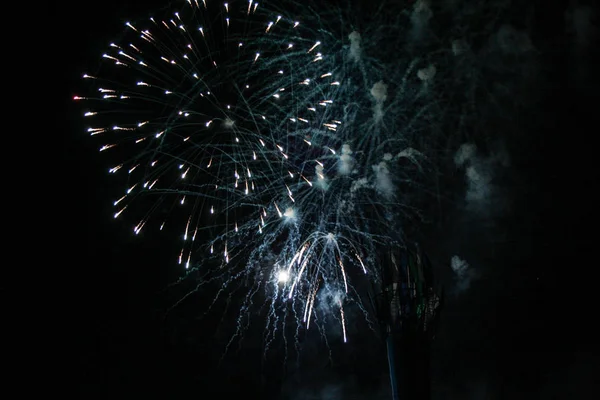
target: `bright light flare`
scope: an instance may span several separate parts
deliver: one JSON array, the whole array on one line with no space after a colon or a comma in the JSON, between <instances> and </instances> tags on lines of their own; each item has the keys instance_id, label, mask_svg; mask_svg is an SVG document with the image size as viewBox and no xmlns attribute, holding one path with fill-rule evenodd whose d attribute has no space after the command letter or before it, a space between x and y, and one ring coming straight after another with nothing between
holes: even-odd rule
<instances>
[{"instance_id":1,"label":"bright light flare","mask_svg":"<svg viewBox=\"0 0 600 400\"><path fill-rule=\"evenodd\" d=\"M279 283L286 283L289 281L290 277L288 271L284 270L280 270L277 275L277 279Z\"/></svg>"}]
</instances>

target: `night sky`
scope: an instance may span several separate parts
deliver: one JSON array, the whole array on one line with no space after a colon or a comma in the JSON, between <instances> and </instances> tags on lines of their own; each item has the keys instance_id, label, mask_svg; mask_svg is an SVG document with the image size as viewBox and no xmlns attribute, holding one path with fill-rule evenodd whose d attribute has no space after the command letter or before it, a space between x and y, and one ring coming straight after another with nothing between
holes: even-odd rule
<instances>
[{"instance_id":1,"label":"night sky","mask_svg":"<svg viewBox=\"0 0 600 400\"><path fill-rule=\"evenodd\" d=\"M597 147L600 122L600 98L598 89L598 30L587 49L576 56L564 22L568 1L543 1L536 11L532 41L541 45L543 72L535 107L512 117L514 130L503 136L503 145L512 160L494 182L494 211L470 212L465 205L446 209L440 222L423 230L422 239L447 294L438 334L433 344L432 369L433 399L587 399L599 394L592 383L597 331L593 304L597 260L591 256L597 234ZM135 238L130 228L112 219L114 194L121 190L108 176L106 162L86 133L79 107L70 100L80 90L80 74L90 69L107 44L121 32L123 19L153 7L147 3L111 1L91 3L67 1L48 9L60 38L61 66L55 73L65 82L56 102L59 131L66 138L63 152L69 173L62 175L77 201L68 205L64 229L72 233L67 240L69 278L63 283L72 300L71 311L76 323L72 333L76 372L69 384L78 387L80 399L155 398L176 399L200 398L297 399L389 399L385 347L370 333L357 328L346 345L333 343L334 363L323 356L322 348L307 337L304 343L308 354L297 367L283 367L282 354L275 351L262 358L261 331L252 328L241 348L221 358L233 324L219 307L202 320L198 318L210 298L200 293L167 316L164 311L187 287L166 288L176 278L174 241L148 233ZM469 286L458 286L450 266L450 257L458 253L472 265Z\"/></svg>"}]
</instances>

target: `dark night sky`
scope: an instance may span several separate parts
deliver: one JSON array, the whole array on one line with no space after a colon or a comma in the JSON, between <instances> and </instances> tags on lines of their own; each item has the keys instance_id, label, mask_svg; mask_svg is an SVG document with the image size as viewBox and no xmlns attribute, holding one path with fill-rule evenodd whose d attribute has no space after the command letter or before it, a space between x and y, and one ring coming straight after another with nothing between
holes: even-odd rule
<instances>
[{"instance_id":1,"label":"dark night sky","mask_svg":"<svg viewBox=\"0 0 600 400\"><path fill-rule=\"evenodd\" d=\"M506 145L511 156L511 170L497 188L511 202L507 210L491 215L467 215L462 209L448 212L443 223L427 231L425 241L442 278L453 292L449 258L458 252L470 261L478 276L462 294L450 293L434 348L433 386L436 399L574 399L592 398L592 369L595 316L590 310L596 261L590 257L596 230L597 174L593 172L600 112L597 77L592 74L579 86L574 76L580 63L599 69L598 56L589 51L580 61L574 59L565 38L564 13L567 2L545 1L537 13L536 36L545 43L556 43L545 56L544 96L531 114L515 116L520 134L508 136ZM69 99L78 92L79 75L91 66L107 42L121 31L121 19L150 6L109 0L91 8L90 3L66 1L48 11L61 37L64 62L59 73L65 82L58 101L58 120L65 138L64 152L69 190L78 197L68 210L70 275L63 283L73 299L71 311L77 323L72 334L76 373L69 381L78 386L80 399L153 398L185 399L197 395L275 399L278 391L300 394L309 389L319 391L353 390L364 399L386 391L384 348L364 335L347 345L348 350L333 367L315 355L301 372L289 372L283 382L277 358L262 362L260 349L251 342L237 355L230 356L219 368L223 331L215 335L216 316L199 323L188 308L163 321L161 311L171 297L161 290L176 276L168 267L174 263L171 249L161 250L161 237L133 238L129 228L111 219L110 190L116 190L106 173L106 165L83 130L79 111Z\"/></svg>"}]
</instances>

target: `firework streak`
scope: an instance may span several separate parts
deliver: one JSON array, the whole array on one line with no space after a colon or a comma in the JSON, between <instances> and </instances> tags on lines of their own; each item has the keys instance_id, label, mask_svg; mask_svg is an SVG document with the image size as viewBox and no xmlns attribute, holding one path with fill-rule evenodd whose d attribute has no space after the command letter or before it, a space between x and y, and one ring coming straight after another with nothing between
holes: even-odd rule
<instances>
[{"instance_id":1,"label":"firework streak","mask_svg":"<svg viewBox=\"0 0 600 400\"><path fill-rule=\"evenodd\" d=\"M423 150L413 143L414 134L424 135L435 104L430 95L437 67L413 55L385 80L381 76L379 62L368 55L363 35L347 26L335 30L326 25L325 12L295 4L285 11L250 1L221 2L192 0L177 2L150 18L126 23L124 35L106 49L98 72L84 74L89 91L74 98L84 105L90 134L102 141L98 148L116 162L108 171L126 180L125 192L114 201L114 218L134 219L133 233L165 229L180 232L183 247L176 257L183 271L201 271L204 281L221 279L225 288L253 281L245 297L244 310L261 296L260 304L270 304L268 326L282 322L277 309L284 305L297 324L310 327L311 319L323 324L329 314L346 340L344 305L357 304L366 313L354 284L362 280L377 282L376 244L397 240L403 217L411 212L402 187L422 171Z\"/></svg>"}]
</instances>

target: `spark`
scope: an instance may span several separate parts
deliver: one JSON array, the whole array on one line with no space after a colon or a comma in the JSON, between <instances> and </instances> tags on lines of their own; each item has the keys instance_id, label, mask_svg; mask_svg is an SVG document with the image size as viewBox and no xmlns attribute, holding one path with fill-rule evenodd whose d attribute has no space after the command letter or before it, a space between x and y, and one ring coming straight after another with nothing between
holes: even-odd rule
<instances>
[{"instance_id":1,"label":"spark","mask_svg":"<svg viewBox=\"0 0 600 400\"><path fill-rule=\"evenodd\" d=\"M340 308L341 321L342 325L343 335L343 340L345 344L347 342L346 327L345 317L343 307L340 300L339 302Z\"/></svg>"},{"instance_id":2,"label":"spark","mask_svg":"<svg viewBox=\"0 0 600 400\"><path fill-rule=\"evenodd\" d=\"M321 324L323 308L318 306L323 292L352 296L355 267L368 274L372 257L359 257L373 251L371 231L360 204L373 204L394 216L392 201L382 204L378 191L373 188L378 179L372 165L384 161L378 145L395 155L401 129L395 124L376 126L368 112L357 112L364 121L357 121L353 105L368 109L373 101L362 73L349 64L339 69L339 60L346 60L348 48L328 45L329 32L313 27L308 8L301 9L298 19L289 19L266 8L256 15L258 3L253 0L243 3L188 0L177 11L168 9L134 25L126 22L122 41L109 44L99 57L102 67L98 76L81 75L91 89L72 98L83 106L80 112L89 124L87 133L102 152L108 150L111 161L105 171L127 180L126 194L114 195L115 219L130 205L136 224L133 229L137 236L146 225L154 235L168 222L183 245L175 251L179 271L193 267L206 272L207 280L216 277L234 286L238 274L273 281L278 294L269 299L275 311L278 300L294 299L287 304L308 329L311 323ZM353 167L352 180L338 172L337 163L344 161L350 156ZM337 318L338 306L346 342L346 317L341 299L328 308ZM369 224L389 229L388 222L369 218ZM255 287L247 295L246 308L255 301ZM381 110L394 110L392 93ZM191 255L198 247L206 254L191 261ZM409 115L392 115L399 121L410 121ZM340 150L345 145L352 146L351 155ZM220 268L212 271L210 259ZM247 20L240 25L233 16ZM308 22L300 26L300 16Z\"/></svg>"},{"instance_id":3,"label":"spark","mask_svg":"<svg viewBox=\"0 0 600 400\"><path fill-rule=\"evenodd\" d=\"M309 53L321 44L320 40L319 42L318 40L307 52Z\"/></svg>"},{"instance_id":4,"label":"spark","mask_svg":"<svg viewBox=\"0 0 600 400\"><path fill-rule=\"evenodd\" d=\"M115 201L114 201L113 205L115 206L119 204L120 202L126 198L126 195L123 196L117 200Z\"/></svg>"},{"instance_id":5,"label":"spark","mask_svg":"<svg viewBox=\"0 0 600 400\"><path fill-rule=\"evenodd\" d=\"M283 283L287 282L289 279L289 273L285 270L280 270L278 274L278 282Z\"/></svg>"}]
</instances>

